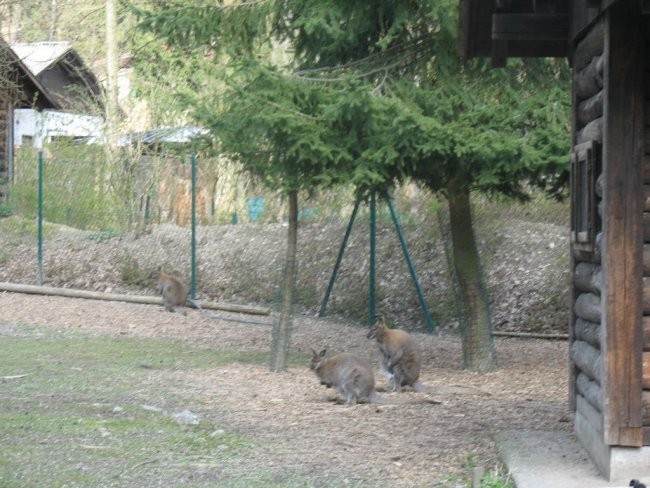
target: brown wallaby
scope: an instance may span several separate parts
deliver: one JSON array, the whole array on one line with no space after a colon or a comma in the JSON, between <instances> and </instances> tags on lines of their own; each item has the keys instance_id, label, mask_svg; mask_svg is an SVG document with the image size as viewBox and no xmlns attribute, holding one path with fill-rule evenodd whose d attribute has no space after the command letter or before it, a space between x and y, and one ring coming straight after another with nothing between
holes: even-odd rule
<instances>
[{"instance_id":1,"label":"brown wallaby","mask_svg":"<svg viewBox=\"0 0 650 488\"><path fill-rule=\"evenodd\" d=\"M157 286L159 291L162 293L163 303L166 310L171 312L175 312L177 308L181 308L179 312L183 315L187 313L180 307L184 307L187 301L188 295L188 288L176 277L159 271Z\"/></svg>"},{"instance_id":2,"label":"brown wallaby","mask_svg":"<svg viewBox=\"0 0 650 488\"><path fill-rule=\"evenodd\" d=\"M381 368L383 373L387 375L390 381L390 390L400 392L403 386L410 386L416 391L424 391L425 387L418 381L421 367L421 358L419 350L415 342L408 332L401 330L388 328L381 316L367 334L368 339L376 339L383 357Z\"/></svg>"},{"instance_id":3,"label":"brown wallaby","mask_svg":"<svg viewBox=\"0 0 650 488\"><path fill-rule=\"evenodd\" d=\"M158 270L158 275L157 288L162 294L163 302L165 309L171 312L178 312L185 316L187 312L181 307L188 306L193 306L204 316L211 319L215 319L252 324L267 325L272 325L266 322L238 319L230 317L224 317L208 313L201 305L199 301L189 297L188 287L178 278Z\"/></svg>"},{"instance_id":4,"label":"brown wallaby","mask_svg":"<svg viewBox=\"0 0 650 488\"><path fill-rule=\"evenodd\" d=\"M414 401L392 401L381 396L376 392L374 376L371 365L366 361L350 353L342 353L327 359L325 357L327 350L323 349L319 354L313 348L310 367L318 377L322 385L335 388L347 405L353 405L359 402L364 402L376 404L384 404L403 405L409 403L422 403L439 404L438 400L418 399Z\"/></svg>"}]
</instances>

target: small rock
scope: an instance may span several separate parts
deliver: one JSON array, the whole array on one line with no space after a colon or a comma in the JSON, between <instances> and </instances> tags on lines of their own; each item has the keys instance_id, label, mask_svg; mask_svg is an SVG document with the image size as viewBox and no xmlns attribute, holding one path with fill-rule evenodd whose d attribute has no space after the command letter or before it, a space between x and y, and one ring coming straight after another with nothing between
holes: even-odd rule
<instances>
[{"instance_id":1,"label":"small rock","mask_svg":"<svg viewBox=\"0 0 650 488\"><path fill-rule=\"evenodd\" d=\"M197 415L192 412L188 410L184 410L184 411L177 413L173 415L174 420L179 424L184 425L195 425L199 424L199 419L198 415Z\"/></svg>"},{"instance_id":2,"label":"small rock","mask_svg":"<svg viewBox=\"0 0 650 488\"><path fill-rule=\"evenodd\" d=\"M156 412L162 412L162 408L154 406L148 405L141 405L141 408L147 411Z\"/></svg>"}]
</instances>

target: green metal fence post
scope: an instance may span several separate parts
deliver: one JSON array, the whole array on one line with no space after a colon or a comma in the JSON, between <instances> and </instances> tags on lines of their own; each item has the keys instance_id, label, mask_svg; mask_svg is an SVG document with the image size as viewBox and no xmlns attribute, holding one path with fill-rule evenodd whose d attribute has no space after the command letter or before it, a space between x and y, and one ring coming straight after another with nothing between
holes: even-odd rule
<instances>
[{"instance_id":1,"label":"green metal fence post","mask_svg":"<svg viewBox=\"0 0 650 488\"><path fill-rule=\"evenodd\" d=\"M43 216L44 170L43 154L42 150L38 152L38 196L37 225L37 283L40 287L43 283Z\"/></svg>"},{"instance_id":2,"label":"green metal fence post","mask_svg":"<svg viewBox=\"0 0 650 488\"><path fill-rule=\"evenodd\" d=\"M376 193L374 190L370 196L370 255L369 264L370 268L369 273L369 318L368 316L369 325L373 325L376 319L376 304L375 300L376 278L376 228L377 224L376 219Z\"/></svg>"},{"instance_id":3,"label":"green metal fence post","mask_svg":"<svg viewBox=\"0 0 650 488\"><path fill-rule=\"evenodd\" d=\"M327 289L319 310L318 317L324 317L328 301L341 263L344 253L352 228L362 198L360 193L359 193L356 200L343 240L340 247L336 262L331 276L328 285Z\"/></svg>"},{"instance_id":4,"label":"green metal fence post","mask_svg":"<svg viewBox=\"0 0 650 488\"><path fill-rule=\"evenodd\" d=\"M395 226L404 256L413 282L415 287L420 305L427 328L431 332L435 331L436 325L431 318L429 310L418 280L416 272L409 253L407 245L400 227L396 212L392 203L392 200L387 191L384 191L383 196L387 204L390 211L391 217Z\"/></svg>"},{"instance_id":5,"label":"green metal fence post","mask_svg":"<svg viewBox=\"0 0 650 488\"><path fill-rule=\"evenodd\" d=\"M191 280L190 295L193 300L196 300L197 277L196 274L196 171L197 161L196 154L193 152L191 159Z\"/></svg>"},{"instance_id":6,"label":"green metal fence post","mask_svg":"<svg viewBox=\"0 0 650 488\"><path fill-rule=\"evenodd\" d=\"M146 195L144 201L144 225L145 229L146 229L149 223L150 213L150 195Z\"/></svg>"}]
</instances>

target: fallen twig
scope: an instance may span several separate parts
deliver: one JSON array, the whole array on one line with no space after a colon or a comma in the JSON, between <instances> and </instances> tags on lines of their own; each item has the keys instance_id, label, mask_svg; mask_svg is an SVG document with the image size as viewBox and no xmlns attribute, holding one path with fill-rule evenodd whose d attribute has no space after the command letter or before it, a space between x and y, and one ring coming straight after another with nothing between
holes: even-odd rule
<instances>
[{"instance_id":1,"label":"fallen twig","mask_svg":"<svg viewBox=\"0 0 650 488\"><path fill-rule=\"evenodd\" d=\"M159 459L155 458L157 459L154 459L142 462L135 465L126 469L122 474L126 473L127 471L131 471L148 464L153 464L151 463L159 462Z\"/></svg>"},{"instance_id":2,"label":"fallen twig","mask_svg":"<svg viewBox=\"0 0 650 488\"><path fill-rule=\"evenodd\" d=\"M3 381L11 380L16 379L20 379L29 376L29 374L23 374L19 375L15 375L3 376L1 377Z\"/></svg>"}]
</instances>

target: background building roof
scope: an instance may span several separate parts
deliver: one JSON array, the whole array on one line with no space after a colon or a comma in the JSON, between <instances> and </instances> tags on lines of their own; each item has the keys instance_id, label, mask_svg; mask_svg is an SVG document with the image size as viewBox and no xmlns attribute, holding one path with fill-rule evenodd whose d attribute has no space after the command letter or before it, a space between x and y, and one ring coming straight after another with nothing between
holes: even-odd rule
<instances>
[{"instance_id":1,"label":"background building roof","mask_svg":"<svg viewBox=\"0 0 650 488\"><path fill-rule=\"evenodd\" d=\"M36 43L16 43L11 45L12 49L21 60L30 70L33 74L37 76L43 71L53 65L66 55L72 48L70 42L38 42Z\"/></svg>"}]
</instances>

